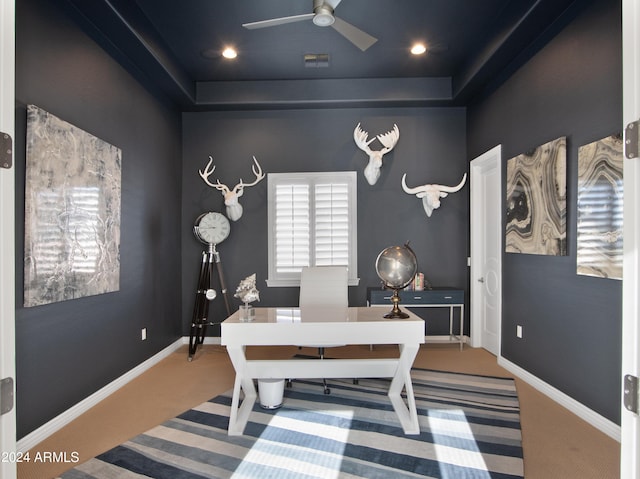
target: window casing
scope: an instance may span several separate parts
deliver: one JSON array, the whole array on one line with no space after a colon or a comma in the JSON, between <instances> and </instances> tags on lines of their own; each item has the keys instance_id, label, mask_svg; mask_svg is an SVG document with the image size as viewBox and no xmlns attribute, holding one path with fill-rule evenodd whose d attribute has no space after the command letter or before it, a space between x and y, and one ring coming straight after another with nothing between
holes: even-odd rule
<instances>
[{"instance_id":1,"label":"window casing","mask_svg":"<svg viewBox=\"0 0 640 479\"><path fill-rule=\"evenodd\" d=\"M356 172L344 172L278 173L268 173L268 245L269 277L267 281L268 286L299 286L301 268L305 266L336 265L347 265L349 273L349 285L358 285L357 268L357 180Z\"/></svg>"}]
</instances>

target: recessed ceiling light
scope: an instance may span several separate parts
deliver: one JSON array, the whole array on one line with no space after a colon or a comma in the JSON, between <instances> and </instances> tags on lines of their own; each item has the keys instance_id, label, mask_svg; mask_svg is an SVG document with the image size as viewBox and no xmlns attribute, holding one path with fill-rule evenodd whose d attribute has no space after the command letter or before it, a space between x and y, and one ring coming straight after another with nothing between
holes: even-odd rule
<instances>
[{"instance_id":1,"label":"recessed ceiling light","mask_svg":"<svg viewBox=\"0 0 640 479\"><path fill-rule=\"evenodd\" d=\"M417 55L423 54L426 52L426 48L424 44L421 43L417 43L412 46L411 50L410 50L412 54Z\"/></svg>"},{"instance_id":2,"label":"recessed ceiling light","mask_svg":"<svg viewBox=\"0 0 640 479\"><path fill-rule=\"evenodd\" d=\"M223 50L222 55L222 56L228 59L233 59L237 57L237 53L235 49L231 47L227 47Z\"/></svg>"}]
</instances>

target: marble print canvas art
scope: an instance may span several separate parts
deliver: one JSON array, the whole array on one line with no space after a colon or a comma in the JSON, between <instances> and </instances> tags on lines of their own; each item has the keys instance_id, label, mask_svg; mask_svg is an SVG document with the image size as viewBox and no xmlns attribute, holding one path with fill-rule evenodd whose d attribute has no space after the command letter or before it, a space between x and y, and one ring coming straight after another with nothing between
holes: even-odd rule
<instances>
[{"instance_id":1,"label":"marble print canvas art","mask_svg":"<svg viewBox=\"0 0 640 479\"><path fill-rule=\"evenodd\" d=\"M506 194L507 198L505 252L545 255L562 256L567 255L566 240L566 137L561 137L536 148L532 151L507 160Z\"/></svg>"},{"instance_id":2,"label":"marble print canvas art","mask_svg":"<svg viewBox=\"0 0 640 479\"><path fill-rule=\"evenodd\" d=\"M101 294L119 290L120 255L121 173L122 154L120 149L33 105L27 105L27 120L25 211L24 306L29 307Z\"/></svg>"},{"instance_id":3,"label":"marble print canvas art","mask_svg":"<svg viewBox=\"0 0 640 479\"><path fill-rule=\"evenodd\" d=\"M578 165L578 207L577 230L577 273L583 275L622 280L623 246L623 141L621 135L613 135L579 148Z\"/></svg>"}]
</instances>

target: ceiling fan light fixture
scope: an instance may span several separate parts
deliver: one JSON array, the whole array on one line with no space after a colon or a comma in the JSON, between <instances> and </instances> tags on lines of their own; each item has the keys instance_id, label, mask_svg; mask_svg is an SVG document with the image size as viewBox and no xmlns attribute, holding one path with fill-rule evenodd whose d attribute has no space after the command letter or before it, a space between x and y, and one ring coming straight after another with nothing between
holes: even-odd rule
<instances>
[{"instance_id":1,"label":"ceiling fan light fixture","mask_svg":"<svg viewBox=\"0 0 640 479\"><path fill-rule=\"evenodd\" d=\"M335 22L335 18L333 15L333 10L329 7L325 5L321 5L314 10L315 15L312 20L316 26L324 27L331 26Z\"/></svg>"}]
</instances>

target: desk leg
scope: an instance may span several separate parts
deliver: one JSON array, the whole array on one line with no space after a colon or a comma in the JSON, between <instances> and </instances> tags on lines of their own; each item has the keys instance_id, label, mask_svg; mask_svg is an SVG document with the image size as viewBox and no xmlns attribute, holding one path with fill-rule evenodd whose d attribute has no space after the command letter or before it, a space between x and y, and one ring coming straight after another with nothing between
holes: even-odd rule
<instances>
[{"instance_id":1,"label":"desk leg","mask_svg":"<svg viewBox=\"0 0 640 479\"><path fill-rule=\"evenodd\" d=\"M449 320L450 337L449 339L451 343L453 340L453 330L454 308L455 307L451 306L448 308L450 309Z\"/></svg>"},{"instance_id":2,"label":"desk leg","mask_svg":"<svg viewBox=\"0 0 640 479\"><path fill-rule=\"evenodd\" d=\"M247 364L244 347L227 347L227 351L236 372L230 414L228 430L228 435L234 436L243 434L247 422L256 400L257 394L253 379L247 376L246 369ZM240 405L240 397L241 389L244 394L244 397Z\"/></svg>"},{"instance_id":3,"label":"desk leg","mask_svg":"<svg viewBox=\"0 0 640 479\"><path fill-rule=\"evenodd\" d=\"M464 305L460 305L460 333L459 338L460 344L460 348L461 352L463 350L464 342L463 337L464 317Z\"/></svg>"},{"instance_id":4,"label":"desk leg","mask_svg":"<svg viewBox=\"0 0 640 479\"><path fill-rule=\"evenodd\" d=\"M460 305L460 317L459 336L457 336L458 341L461 352L463 349L464 341L463 337L464 317L464 305ZM454 312L454 306L450 306L449 324L450 328L450 341L453 342L454 336L453 332Z\"/></svg>"},{"instance_id":5,"label":"desk leg","mask_svg":"<svg viewBox=\"0 0 640 479\"><path fill-rule=\"evenodd\" d=\"M420 434L420 428L418 420L417 410L410 372L419 348L419 345L400 345L400 356L397 369L392 381L388 392L388 396L391 402L403 428L405 434L415 435ZM406 405L401 396L403 386L405 390L407 399Z\"/></svg>"}]
</instances>

